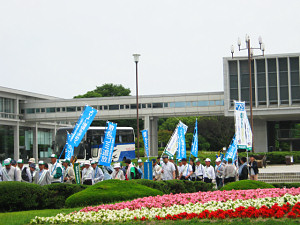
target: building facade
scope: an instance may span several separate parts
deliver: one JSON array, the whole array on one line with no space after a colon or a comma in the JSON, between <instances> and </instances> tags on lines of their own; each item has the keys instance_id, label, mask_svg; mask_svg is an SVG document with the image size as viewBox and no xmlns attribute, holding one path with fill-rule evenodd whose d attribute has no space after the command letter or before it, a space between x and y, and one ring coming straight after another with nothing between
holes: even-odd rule
<instances>
[{"instance_id":1,"label":"building facade","mask_svg":"<svg viewBox=\"0 0 300 225\"><path fill-rule=\"evenodd\" d=\"M254 124L253 135L254 133L254 144L255 150L259 152L278 151L300 150L300 77L299 70L300 66L299 59L300 54L280 54L278 55L270 55L255 57L251 60L252 80L252 97ZM225 116L233 116L233 106L235 100L241 101L245 101L249 111L250 95L248 58L239 57L235 58L223 58L224 72L224 99Z\"/></svg>"}]
</instances>

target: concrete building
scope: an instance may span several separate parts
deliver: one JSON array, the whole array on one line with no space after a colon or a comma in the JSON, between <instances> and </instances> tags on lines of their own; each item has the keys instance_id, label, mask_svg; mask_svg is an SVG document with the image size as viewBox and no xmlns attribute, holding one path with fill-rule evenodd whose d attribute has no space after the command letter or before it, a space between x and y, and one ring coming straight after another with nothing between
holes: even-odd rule
<instances>
[{"instance_id":1,"label":"concrete building","mask_svg":"<svg viewBox=\"0 0 300 225\"><path fill-rule=\"evenodd\" d=\"M270 55L255 57L252 61L252 92L253 106L254 128L253 132L254 136L254 147L256 152L300 150L300 94L299 53L295 54L288 54ZM236 58L223 58L224 72L224 110L225 116L233 116L233 108L234 100L245 101L247 106L249 106L249 80L248 59L241 57Z\"/></svg>"},{"instance_id":2,"label":"concrete building","mask_svg":"<svg viewBox=\"0 0 300 225\"><path fill-rule=\"evenodd\" d=\"M87 104L99 110L95 120L136 119L136 100L134 96L85 99L64 99L6 88L0 86L0 160L6 157L27 159L31 157L40 158L50 157L52 143L57 128L76 122L83 108ZM254 132L254 147L256 152L261 152L285 150L300 150L300 62L300 54L281 54L279 55L267 55L263 57L257 57L252 60ZM249 78L247 58L240 57L236 58L223 58L224 74L224 92L196 93L184 94L139 96L139 113L145 124L145 129L149 129L150 149L150 156L156 156L158 146L157 133L158 127L157 122L159 117L204 116L223 115L233 117L233 100L245 101L249 107Z\"/></svg>"}]
</instances>

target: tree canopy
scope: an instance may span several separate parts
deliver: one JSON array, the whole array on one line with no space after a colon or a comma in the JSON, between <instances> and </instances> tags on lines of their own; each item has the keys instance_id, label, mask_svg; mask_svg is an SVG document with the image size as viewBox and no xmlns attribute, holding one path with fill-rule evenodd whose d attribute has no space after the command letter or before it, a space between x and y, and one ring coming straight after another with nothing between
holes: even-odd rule
<instances>
[{"instance_id":1,"label":"tree canopy","mask_svg":"<svg viewBox=\"0 0 300 225\"><path fill-rule=\"evenodd\" d=\"M129 96L131 92L132 91L128 88L125 88L122 84L118 85L110 83L109 84L105 84L101 86L100 86L95 87L97 88L82 95L73 96L75 97L73 98L90 98L105 97L124 96Z\"/></svg>"}]
</instances>

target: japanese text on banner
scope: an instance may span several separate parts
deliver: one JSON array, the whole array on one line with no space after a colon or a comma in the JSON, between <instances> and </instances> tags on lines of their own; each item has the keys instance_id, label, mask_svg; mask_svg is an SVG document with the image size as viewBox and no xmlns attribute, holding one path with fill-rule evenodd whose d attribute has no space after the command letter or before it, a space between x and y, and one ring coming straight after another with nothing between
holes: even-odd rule
<instances>
[{"instance_id":1,"label":"japanese text on banner","mask_svg":"<svg viewBox=\"0 0 300 225\"><path fill-rule=\"evenodd\" d=\"M117 125L116 123L108 122L107 123L107 129L106 129L104 141L101 153L99 160L99 165L108 166L110 166L112 160L113 150L114 150L116 131Z\"/></svg>"},{"instance_id":2,"label":"japanese text on banner","mask_svg":"<svg viewBox=\"0 0 300 225\"><path fill-rule=\"evenodd\" d=\"M144 146L146 153L147 158L149 158L149 143L148 134L148 130L143 130L141 131L142 133L144 144Z\"/></svg>"}]
</instances>

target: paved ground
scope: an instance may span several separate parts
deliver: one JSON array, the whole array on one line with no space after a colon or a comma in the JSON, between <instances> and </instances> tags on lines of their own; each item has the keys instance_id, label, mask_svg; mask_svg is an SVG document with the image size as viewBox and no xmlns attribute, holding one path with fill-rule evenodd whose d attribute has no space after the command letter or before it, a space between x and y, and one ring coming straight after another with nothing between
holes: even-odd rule
<instances>
[{"instance_id":1,"label":"paved ground","mask_svg":"<svg viewBox=\"0 0 300 225\"><path fill-rule=\"evenodd\" d=\"M265 168L261 168L259 169L259 173L283 173L296 172L300 172L300 164L295 164L297 165L269 165Z\"/></svg>"}]
</instances>

